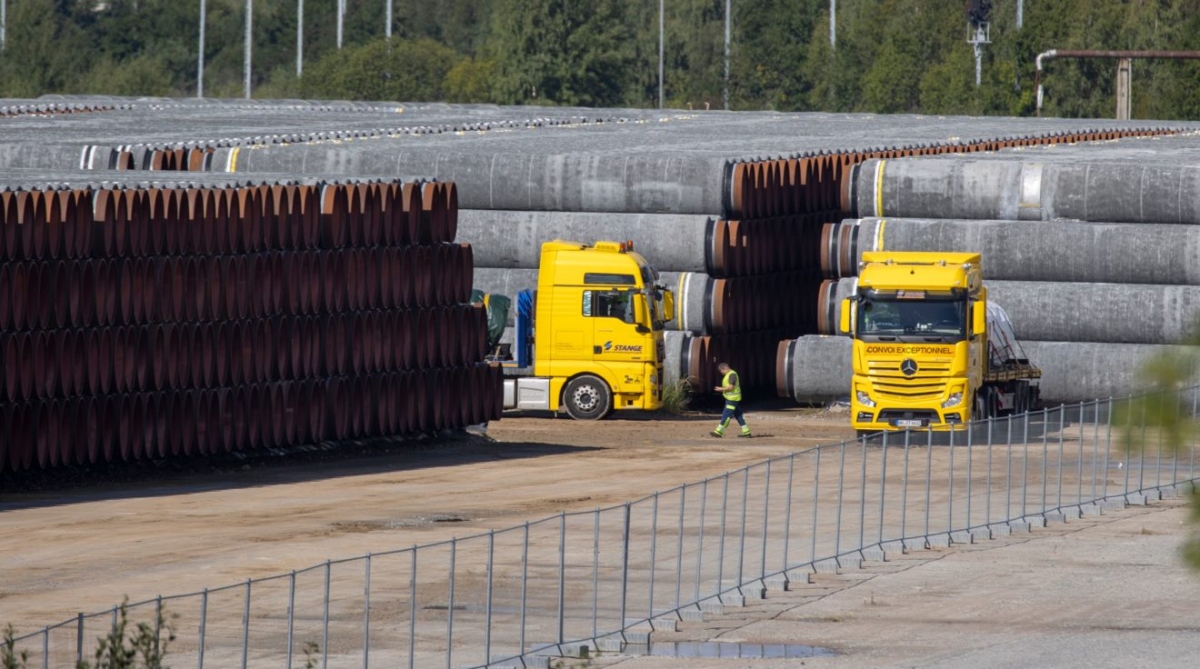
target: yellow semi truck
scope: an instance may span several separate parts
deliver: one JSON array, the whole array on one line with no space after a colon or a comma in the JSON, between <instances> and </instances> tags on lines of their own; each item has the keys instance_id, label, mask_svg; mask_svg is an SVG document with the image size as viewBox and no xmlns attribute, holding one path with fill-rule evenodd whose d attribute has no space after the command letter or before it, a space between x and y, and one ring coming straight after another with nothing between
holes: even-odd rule
<instances>
[{"instance_id":1,"label":"yellow semi truck","mask_svg":"<svg viewBox=\"0 0 1200 669\"><path fill-rule=\"evenodd\" d=\"M998 305L989 304L978 253L884 252L863 253L856 294L844 300L840 310L840 330L853 337L851 404L852 425L860 433L908 429L948 430L974 420L1028 411L1040 404L1037 381L1042 373L1023 355L1008 316Z\"/></svg>"},{"instance_id":2,"label":"yellow semi truck","mask_svg":"<svg viewBox=\"0 0 1200 669\"><path fill-rule=\"evenodd\" d=\"M636 409L653 410L661 406L665 349L663 324L675 318L673 293L657 284L659 275L646 259L634 251L632 242L599 241L593 245L557 240L542 244L537 291L524 290L517 294L515 332L509 355L504 356L504 409L565 411L575 419L600 419L614 410Z\"/></svg>"}]
</instances>

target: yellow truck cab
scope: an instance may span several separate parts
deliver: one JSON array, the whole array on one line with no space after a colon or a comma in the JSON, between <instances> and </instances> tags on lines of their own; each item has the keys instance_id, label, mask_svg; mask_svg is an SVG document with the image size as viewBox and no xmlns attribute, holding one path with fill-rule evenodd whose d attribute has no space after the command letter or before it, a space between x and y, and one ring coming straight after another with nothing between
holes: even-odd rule
<instances>
[{"instance_id":1,"label":"yellow truck cab","mask_svg":"<svg viewBox=\"0 0 1200 669\"><path fill-rule=\"evenodd\" d=\"M575 419L600 419L614 410L635 409L653 410L661 407L664 351L663 324L675 317L672 292L656 284L660 276L645 258L633 251L632 242L597 242L593 245L557 240L542 245L536 294L526 290L518 294L513 361L505 361L504 405L506 409L559 411L563 407Z\"/></svg>"},{"instance_id":2,"label":"yellow truck cab","mask_svg":"<svg viewBox=\"0 0 1200 669\"><path fill-rule=\"evenodd\" d=\"M856 293L841 304L840 329L854 338L852 359L851 416L853 427L861 433L908 429L948 430L973 420L1030 410L1038 403L1038 391L1033 382L1041 373L1024 358L1004 310L988 303L979 253L883 252L863 253Z\"/></svg>"}]
</instances>

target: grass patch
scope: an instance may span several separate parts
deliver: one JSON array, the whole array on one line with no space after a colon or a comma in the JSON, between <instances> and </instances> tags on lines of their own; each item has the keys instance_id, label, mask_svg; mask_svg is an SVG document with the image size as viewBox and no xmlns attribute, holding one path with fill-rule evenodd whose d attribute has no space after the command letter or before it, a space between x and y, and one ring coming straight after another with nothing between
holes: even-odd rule
<instances>
[{"instance_id":1,"label":"grass patch","mask_svg":"<svg viewBox=\"0 0 1200 669\"><path fill-rule=\"evenodd\" d=\"M672 384L668 385L663 388L662 395L662 402L661 411L671 414L678 415L682 414L688 410L690 406L692 398L692 388L686 379L681 379Z\"/></svg>"}]
</instances>

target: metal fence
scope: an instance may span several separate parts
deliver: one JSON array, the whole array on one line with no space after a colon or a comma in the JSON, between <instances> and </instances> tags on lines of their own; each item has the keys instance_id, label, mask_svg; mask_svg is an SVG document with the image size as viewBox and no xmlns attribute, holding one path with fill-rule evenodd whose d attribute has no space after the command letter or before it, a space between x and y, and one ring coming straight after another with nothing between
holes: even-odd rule
<instances>
[{"instance_id":1,"label":"metal fence","mask_svg":"<svg viewBox=\"0 0 1200 669\"><path fill-rule=\"evenodd\" d=\"M1096 401L977 423L953 433L886 433L780 457L613 507L559 515L484 534L321 564L288 574L127 605L129 621L155 625L156 612L165 611L177 634L166 662L173 667L433 667L520 666L535 655L578 654L580 646L612 650L627 640L645 643L645 622L693 617L758 596L790 579L805 580L810 572L855 565L901 547L917 549L985 539L1190 490L1195 477L1195 439L1173 450L1168 432L1151 424L1165 405L1193 426L1200 392L1194 388L1163 396L1150 406L1136 399ZM29 667L68 667L89 656L118 618L114 610L79 616L20 638L16 647L29 653ZM1127 453L1126 438L1143 447Z\"/></svg>"}]
</instances>

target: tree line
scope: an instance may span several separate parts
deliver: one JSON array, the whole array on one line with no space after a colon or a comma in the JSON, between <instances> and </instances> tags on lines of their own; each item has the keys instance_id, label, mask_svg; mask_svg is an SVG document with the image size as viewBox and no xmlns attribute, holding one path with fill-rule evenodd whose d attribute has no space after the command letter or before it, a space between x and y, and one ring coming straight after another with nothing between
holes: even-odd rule
<instances>
[{"instance_id":1,"label":"tree line","mask_svg":"<svg viewBox=\"0 0 1200 669\"><path fill-rule=\"evenodd\" d=\"M1034 57L1047 49L1200 49L1200 0L1023 0L1023 24L1016 26L1017 0L993 0L989 44L984 46L978 87L963 0L841 0L836 7L836 46L830 42L829 0L730 0L729 88L725 88L725 0L665 0L663 101L670 108L721 109L727 92L731 109L756 110L999 115L1032 115L1035 106ZM342 49L336 46L336 0L304 1L303 74L296 73L297 0L253 0L253 91L254 97L639 107L659 105L659 0L393 0L393 38L384 39L386 0L346 0ZM189 97L196 93L199 0L7 0L7 38L0 59L0 97L31 97L51 93ZM1070 117L1112 117L1115 112L1115 60L1061 60L1047 64L1045 114ZM1200 119L1200 61L1138 61L1132 65L1134 118ZM204 93L210 97L242 97L244 0L207 0Z\"/></svg>"}]
</instances>

